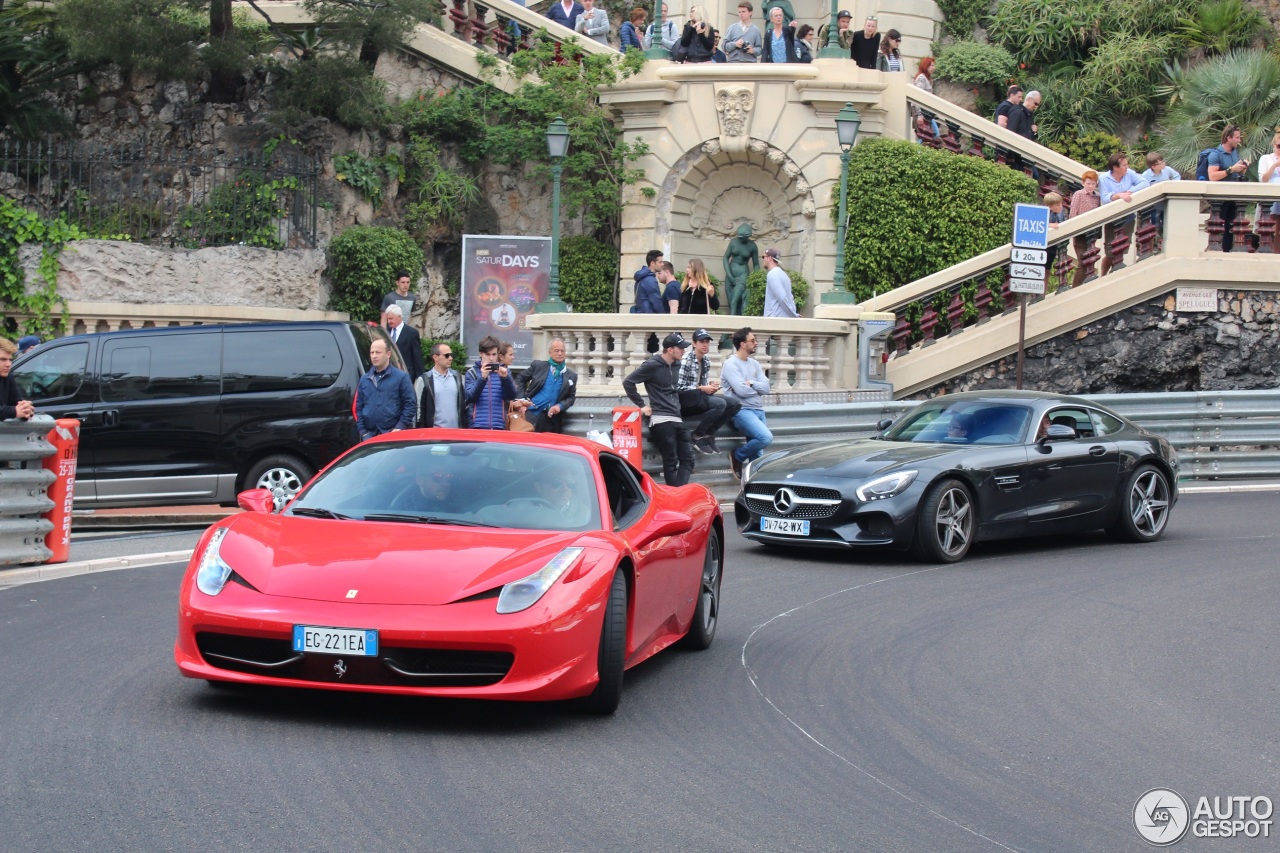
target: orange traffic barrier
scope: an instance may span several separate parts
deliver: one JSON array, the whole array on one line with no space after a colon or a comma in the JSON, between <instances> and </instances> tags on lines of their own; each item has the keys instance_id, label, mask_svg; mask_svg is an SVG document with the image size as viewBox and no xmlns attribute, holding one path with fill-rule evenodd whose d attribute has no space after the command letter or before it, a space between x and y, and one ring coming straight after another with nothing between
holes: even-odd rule
<instances>
[{"instance_id":1,"label":"orange traffic barrier","mask_svg":"<svg viewBox=\"0 0 1280 853\"><path fill-rule=\"evenodd\" d=\"M613 409L612 439L614 449L638 470L643 470L643 455L641 409L629 406L620 406Z\"/></svg>"},{"instance_id":2,"label":"orange traffic barrier","mask_svg":"<svg viewBox=\"0 0 1280 853\"><path fill-rule=\"evenodd\" d=\"M68 561L71 541L72 510L80 428L81 422L75 419L58 419L46 439L55 447L55 454L42 459L42 467L52 472L56 479L47 489L47 494L54 506L43 516L53 524L53 529L46 536L46 545L52 553L48 563L59 563Z\"/></svg>"}]
</instances>

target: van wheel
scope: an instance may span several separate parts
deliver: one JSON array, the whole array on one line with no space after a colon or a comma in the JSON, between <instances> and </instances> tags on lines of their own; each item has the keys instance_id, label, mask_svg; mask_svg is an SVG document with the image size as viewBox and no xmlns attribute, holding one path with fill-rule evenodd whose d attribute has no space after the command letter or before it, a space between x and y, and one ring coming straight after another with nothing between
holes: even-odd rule
<instances>
[{"instance_id":1,"label":"van wheel","mask_svg":"<svg viewBox=\"0 0 1280 853\"><path fill-rule=\"evenodd\" d=\"M266 488L274 493L274 511L279 512L314 475L314 471L302 460L290 454L274 454L263 458L250 468L244 479L245 489Z\"/></svg>"}]
</instances>

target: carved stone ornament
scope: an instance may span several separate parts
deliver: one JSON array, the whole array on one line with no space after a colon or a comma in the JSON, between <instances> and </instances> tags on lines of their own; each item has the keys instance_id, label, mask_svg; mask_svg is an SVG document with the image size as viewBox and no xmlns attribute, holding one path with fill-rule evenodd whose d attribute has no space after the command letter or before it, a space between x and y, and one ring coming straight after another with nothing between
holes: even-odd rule
<instances>
[{"instance_id":1,"label":"carved stone ornament","mask_svg":"<svg viewBox=\"0 0 1280 853\"><path fill-rule=\"evenodd\" d=\"M719 117L722 137L740 137L746 135L749 115L754 105L754 93L751 88L743 86L727 86L716 92L715 105Z\"/></svg>"},{"instance_id":2,"label":"carved stone ornament","mask_svg":"<svg viewBox=\"0 0 1280 853\"><path fill-rule=\"evenodd\" d=\"M702 147L702 151L709 156L713 156L720 153L721 149L719 139L712 139L705 142Z\"/></svg>"}]
</instances>

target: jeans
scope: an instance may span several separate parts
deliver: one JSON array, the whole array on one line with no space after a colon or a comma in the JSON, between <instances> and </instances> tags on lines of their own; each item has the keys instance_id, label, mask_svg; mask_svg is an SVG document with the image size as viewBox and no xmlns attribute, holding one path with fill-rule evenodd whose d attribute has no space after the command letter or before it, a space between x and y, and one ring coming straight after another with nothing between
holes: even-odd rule
<instances>
[{"instance_id":1,"label":"jeans","mask_svg":"<svg viewBox=\"0 0 1280 853\"><path fill-rule=\"evenodd\" d=\"M542 433L563 433L563 411L553 416L544 411L531 408L526 411L526 419L535 425L535 432Z\"/></svg>"},{"instance_id":2,"label":"jeans","mask_svg":"<svg viewBox=\"0 0 1280 853\"><path fill-rule=\"evenodd\" d=\"M766 425L766 416L763 409L743 408L733 419L733 425L746 436L748 441L733 451L733 455L741 462L748 462L762 455L764 450L773 442L773 435Z\"/></svg>"},{"instance_id":3,"label":"jeans","mask_svg":"<svg viewBox=\"0 0 1280 853\"><path fill-rule=\"evenodd\" d=\"M687 417L703 415L693 433L698 436L713 436L738 413L741 407L740 403L728 399L720 395L709 395L695 389L691 391L680 391L681 409L682 416Z\"/></svg>"},{"instance_id":4,"label":"jeans","mask_svg":"<svg viewBox=\"0 0 1280 853\"><path fill-rule=\"evenodd\" d=\"M657 446L662 457L665 483L669 486L682 486L688 484L694 469L694 450L690 431L680 422L665 422L656 425L650 424L649 431L650 437Z\"/></svg>"}]
</instances>

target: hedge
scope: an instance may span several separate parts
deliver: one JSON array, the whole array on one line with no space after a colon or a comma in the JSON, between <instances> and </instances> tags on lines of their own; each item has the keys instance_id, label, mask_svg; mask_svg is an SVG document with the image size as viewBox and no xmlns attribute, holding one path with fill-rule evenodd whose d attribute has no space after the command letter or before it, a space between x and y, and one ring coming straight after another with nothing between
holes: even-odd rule
<instances>
[{"instance_id":1,"label":"hedge","mask_svg":"<svg viewBox=\"0 0 1280 853\"><path fill-rule=\"evenodd\" d=\"M746 282L747 290L747 299L745 308L747 316L763 316L766 286L766 272L761 266L749 274ZM797 270L784 270L791 279L793 297L795 301L797 313L807 304L810 292L809 282Z\"/></svg>"},{"instance_id":2,"label":"hedge","mask_svg":"<svg viewBox=\"0 0 1280 853\"><path fill-rule=\"evenodd\" d=\"M353 320L379 320L382 298L394 288L394 274L400 270L408 270L415 281L420 276L424 266L424 253L411 235L401 229L375 226L355 226L342 232L331 241L329 249L330 270L334 285L334 294L331 303L333 310L348 312Z\"/></svg>"},{"instance_id":3,"label":"hedge","mask_svg":"<svg viewBox=\"0 0 1280 853\"><path fill-rule=\"evenodd\" d=\"M611 313L616 311L615 291L618 280L619 253L614 247L585 236L565 238L560 243L560 262L559 279L560 297L563 301L572 305L574 313Z\"/></svg>"}]
</instances>

